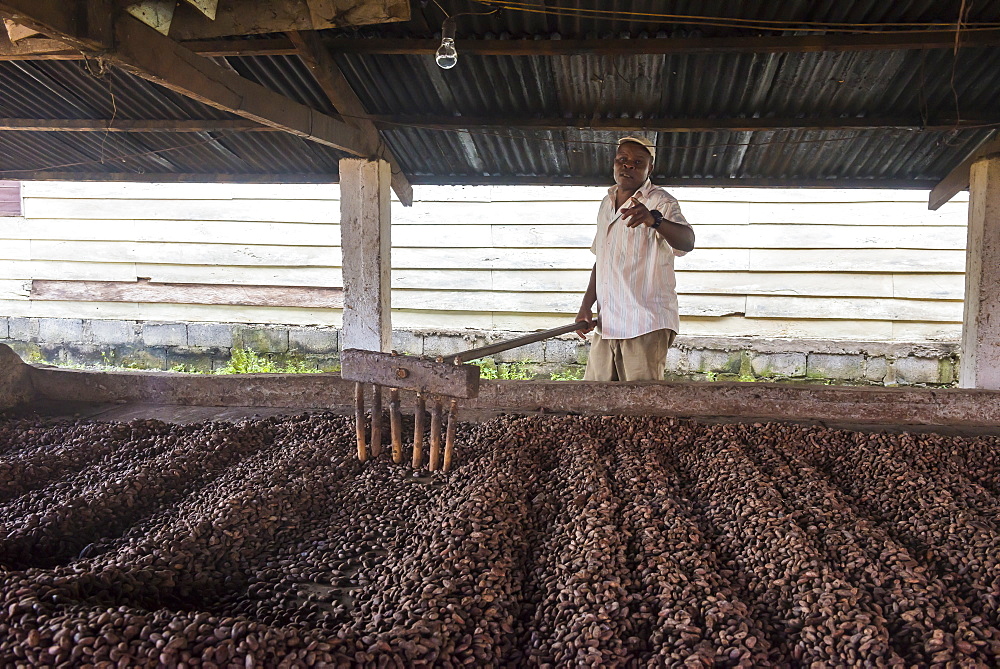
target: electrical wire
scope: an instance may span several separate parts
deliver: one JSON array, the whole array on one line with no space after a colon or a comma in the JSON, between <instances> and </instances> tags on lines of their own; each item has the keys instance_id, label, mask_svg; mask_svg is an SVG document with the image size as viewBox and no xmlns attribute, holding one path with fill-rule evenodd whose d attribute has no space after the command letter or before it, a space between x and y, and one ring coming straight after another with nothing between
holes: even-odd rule
<instances>
[{"instance_id":1,"label":"electrical wire","mask_svg":"<svg viewBox=\"0 0 1000 669\"><path fill-rule=\"evenodd\" d=\"M446 18L451 18L453 19L462 16L486 16L495 14L499 12L500 8L494 10L489 12L466 12L458 13L453 15L449 14L437 0L433 0L438 9L443 13Z\"/></svg>"},{"instance_id":2,"label":"electrical wire","mask_svg":"<svg viewBox=\"0 0 1000 669\"><path fill-rule=\"evenodd\" d=\"M954 22L896 22L862 23L755 19L702 15L692 15L567 7L512 0L474 0L480 4L506 10L540 14L649 23L673 23L717 27L765 30L783 32L840 32L864 34L885 33L918 33L930 29L957 29ZM1000 22L965 23L963 31L992 31L1000 28Z\"/></svg>"},{"instance_id":3,"label":"electrical wire","mask_svg":"<svg viewBox=\"0 0 1000 669\"><path fill-rule=\"evenodd\" d=\"M100 150L100 161L103 165L105 157L105 149L110 133L112 127L117 116L117 106L112 84L113 71L106 61L100 57L96 58L96 70L89 56L86 52L81 51L83 58L83 66L85 71L89 76L98 81L106 80L112 109L112 115L107 128L102 139Z\"/></svg>"},{"instance_id":4,"label":"electrical wire","mask_svg":"<svg viewBox=\"0 0 1000 669\"><path fill-rule=\"evenodd\" d=\"M958 58L959 54L960 40L965 25L967 25L968 13L971 12L972 6L971 2L967 4L967 0L961 0L955 36L951 73L950 80L950 85L954 100L956 119L956 127L961 122L959 97L956 85L956 77Z\"/></svg>"}]
</instances>

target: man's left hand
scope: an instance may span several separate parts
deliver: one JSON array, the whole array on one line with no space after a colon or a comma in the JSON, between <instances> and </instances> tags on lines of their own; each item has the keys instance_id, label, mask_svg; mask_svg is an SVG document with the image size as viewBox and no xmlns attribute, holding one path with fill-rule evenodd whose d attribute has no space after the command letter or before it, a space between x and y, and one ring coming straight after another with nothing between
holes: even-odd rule
<instances>
[{"instance_id":1,"label":"man's left hand","mask_svg":"<svg viewBox=\"0 0 1000 669\"><path fill-rule=\"evenodd\" d=\"M622 208L622 218L626 223L627 227L634 228L641 225L649 227L656 221L648 208L634 197L630 197L631 206Z\"/></svg>"}]
</instances>

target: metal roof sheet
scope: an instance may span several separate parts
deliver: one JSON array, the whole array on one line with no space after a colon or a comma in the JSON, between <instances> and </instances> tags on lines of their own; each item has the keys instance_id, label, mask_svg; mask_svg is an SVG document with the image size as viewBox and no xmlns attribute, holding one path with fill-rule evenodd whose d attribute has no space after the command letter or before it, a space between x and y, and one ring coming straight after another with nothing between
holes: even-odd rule
<instances>
[{"instance_id":1,"label":"metal roof sheet","mask_svg":"<svg viewBox=\"0 0 1000 669\"><path fill-rule=\"evenodd\" d=\"M370 114L445 119L495 119L499 126L440 129L389 124L382 135L414 183L541 182L606 183L615 139L623 133L589 129L593 120L734 119L916 119L918 127L871 129L766 129L754 131L648 132L660 148L655 171L658 180L677 183L740 181L797 185L840 182L923 186L942 177L990 134L994 126L940 130L941 119L986 119L995 122L1000 113L1000 48L833 52L797 53L715 53L615 56L462 56L462 39L623 37L772 34L765 30L638 20L540 14L505 10L493 15L459 17L459 66L444 72L426 55L333 54ZM335 179L341 152L282 133L220 132L182 133L0 132L0 175L36 170L64 173L273 175L277 178ZM100 73L97 62L24 61L0 63L0 116L20 118L222 120L236 117L120 71ZM961 3L920 0L894 2L854 1L645 2L560 0L558 7L716 16L801 22L847 21L877 25L884 21L955 21ZM268 88L330 115L336 112L306 66L295 56L250 56L213 59ZM339 37L432 37L444 16L434 3L415 2L412 21L324 34ZM973 4L969 21L1000 21L1000 1ZM541 131L517 126L518 119L563 120L566 127ZM463 0L440 0L450 13L477 7ZM935 130L920 129L922 122L939 123Z\"/></svg>"}]
</instances>

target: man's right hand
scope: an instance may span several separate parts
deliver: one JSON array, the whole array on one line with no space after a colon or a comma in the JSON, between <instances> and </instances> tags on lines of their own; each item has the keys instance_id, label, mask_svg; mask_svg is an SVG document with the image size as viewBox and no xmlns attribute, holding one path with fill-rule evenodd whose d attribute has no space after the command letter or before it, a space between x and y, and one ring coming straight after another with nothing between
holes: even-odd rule
<instances>
[{"instance_id":1,"label":"man's right hand","mask_svg":"<svg viewBox=\"0 0 1000 669\"><path fill-rule=\"evenodd\" d=\"M595 326L592 308L582 306L579 311L576 318L576 322L583 322L587 323L587 327L577 330L578 336L582 339L586 339L585 335L593 330Z\"/></svg>"}]
</instances>

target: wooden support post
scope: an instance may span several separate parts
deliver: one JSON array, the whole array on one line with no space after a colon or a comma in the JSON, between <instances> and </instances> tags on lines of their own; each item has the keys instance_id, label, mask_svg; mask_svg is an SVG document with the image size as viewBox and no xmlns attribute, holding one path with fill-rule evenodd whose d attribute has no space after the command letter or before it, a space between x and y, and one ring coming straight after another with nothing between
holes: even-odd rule
<instances>
[{"instance_id":1,"label":"wooden support post","mask_svg":"<svg viewBox=\"0 0 1000 669\"><path fill-rule=\"evenodd\" d=\"M344 305L342 347L376 351L389 351L391 335L390 304L390 167L385 161L344 158L340 161L342 260L344 283Z\"/></svg>"},{"instance_id":2,"label":"wooden support post","mask_svg":"<svg viewBox=\"0 0 1000 669\"><path fill-rule=\"evenodd\" d=\"M961 387L1000 390L1000 153L994 153L978 160L971 166L965 294L961 361L959 383Z\"/></svg>"}]
</instances>

